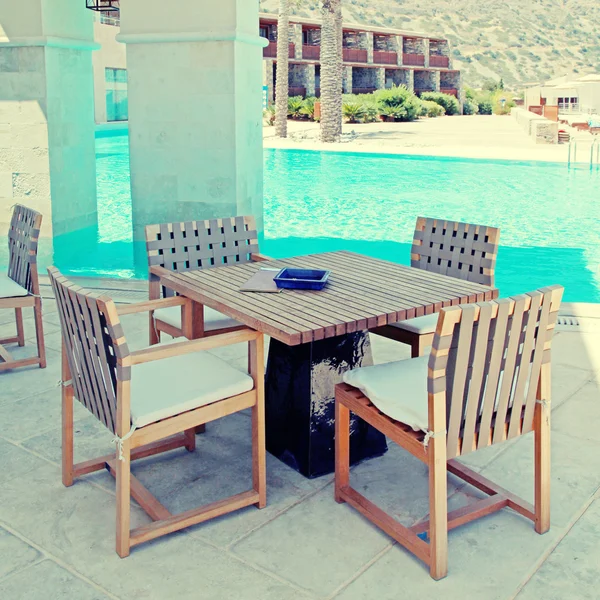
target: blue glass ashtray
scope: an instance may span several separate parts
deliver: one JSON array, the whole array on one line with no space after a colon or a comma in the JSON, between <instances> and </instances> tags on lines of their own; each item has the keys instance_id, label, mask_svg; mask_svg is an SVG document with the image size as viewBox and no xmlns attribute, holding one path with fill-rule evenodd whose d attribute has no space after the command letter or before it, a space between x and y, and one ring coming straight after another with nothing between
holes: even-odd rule
<instances>
[{"instance_id":1,"label":"blue glass ashtray","mask_svg":"<svg viewBox=\"0 0 600 600\"><path fill-rule=\"evenodd\" d=\"M321 290L326 284L331 271L325 270L307 269L283 268L274 279L277 287L288 289Z\"/></svg>"}]
</instances>

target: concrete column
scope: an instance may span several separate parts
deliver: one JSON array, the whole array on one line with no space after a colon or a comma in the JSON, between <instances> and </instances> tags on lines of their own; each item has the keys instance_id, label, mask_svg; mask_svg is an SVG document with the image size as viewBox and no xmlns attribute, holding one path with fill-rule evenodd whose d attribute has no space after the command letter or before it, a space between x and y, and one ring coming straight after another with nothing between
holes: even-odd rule
<instances>
[{"instance_id":1,"label":"concrete column","mask_svg":"<svg viewBox=\"0 0 600 600\"><path fill-rule=\"evenodd\" d=\"M425 56L424 64L425 68L428 68L430 64L430 40L427 38L423 40L424 52L424 58Z\"/></svg>"},{"instance_id":2,"label":"concrete column","mask_svg":"<svg viewBox=\"0 0 600 600\"><path fill-rule=\"evenodd\" d=\"M315 96L315 63L303 64L304 76L304 86L306 90L306 96L309 97Z\"/></svg>"},{"instance_id":3,"label":"concrete column","mask_svg":"<svg viewBox=\"0 0 600 600\"><path fill-rule=\"evenodd\" d=\"M352 93L353 66L344 65L342 68L342 85L343 93L348 93L348 94Z\"/></svg>"},{"instance_id":4,"label":"concrete column","mask_svg":"<svg viewBox=\"0 0 600 600\"><path fill-rule=\"evenodd\" d=\"M395 36L395 41L397 56L397 64L400 66L404 65L403 64L403 56L404 40L403 36L399 35Z\"/></svg>"},{"instance_id":5,"label":"concrete column","mask_svg":"<svg viewBox=\"0 0 600 600\"><path fill-rule=\"evenodd\" d=\"M258 3L245 0L222 0L218 3L183 0L170 4L166 19L163 0L127 0L121 6L121 32L117 39L127 44L129 83L129 120L133 234L138 250L137 258L143 255L144 226L148 224L254 214L260 230L263 222L262 79L262 50L267 41L258 36Z\"/></svg>"},{"instance_id":6,"label":"concrete column","mask_svg":"<svg viewBox=\"0 0 600 600\"><path fill-rule=\"evenodd\" d=\"M268 87L267 98L270 105L274 102L274 59L263 59L263 85Z\"/></svg>"},{"instance_id":7,"label":"concrete column","mask_svg":"<svg viewBox=\"0 0 600 600\"><path fill-rule=\"evenodd\" d=\"M364 47L367 51L367 64L373 64L374 60L374 46L373 33L369 31L366 32L364 32L364 39L363 41Z\"/></svg>"},{"instance_id":8,"label":"concrete column","mask_svg":"<svg viewBox=\"0 0 600 600\"><path fill-rule=\"evenodd\" d=\"M441 74L440 71L431 71L431 76L433 80L434 87L434 91L439 92L441 88L440 77Z\"/></svg>"},{"instance_id":9,"label":"concrete column","mask_svg":"<svg viewBox=\"0 0 600 600\"><path fill-rule=\"evenodd\" d=\"M91 228L94 241L97 227L94 102L92 50L99 48L93 41L93 16L84 3L64 0L0 0L0 231L6 231L13 203L21 203L43 213L41 264L51 261L52 237Z\"/></svg>"},{"instance_id":10,"label":"concrete column","mask_svg":"<svg viewBox=\"0 0 600 600\"><path fill-rule=\"evenodd\" d=\"M303 57L302 53L303 37L303 30L301 24L290 24L291 37L292 39L290 41L295 44L295 59L302 59Z\"/></svg>"},{"instance_id":11,"label":"concrete column","mask_svg":"<svg viewBox=\"0 0 600 600\"><path fill-rule=\"evenodd\" d=\"M414 69L409 69L408 72L408 76L407 87L409 90L414 92Z\"/></svg>"},{"instance_id":12,"label":"concrete column","mask_svg":"<svg viewBox=\"0 0 600 600\"><path fill-rule=\"evenodd\" d=\"M375 88L379 90L380 89L384 89L386 86L385 67L379 67L375 69Z\"/></svg>"}]
</instances>

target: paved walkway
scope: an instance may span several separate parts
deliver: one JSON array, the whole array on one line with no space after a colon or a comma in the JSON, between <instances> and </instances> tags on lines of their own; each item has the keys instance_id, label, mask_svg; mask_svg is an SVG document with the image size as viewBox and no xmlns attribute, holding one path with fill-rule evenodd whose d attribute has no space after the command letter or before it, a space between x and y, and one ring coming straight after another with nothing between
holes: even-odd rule
<instances>
[{"instance_id":1,"label":"paved walkway","mask_svg":"<svg viewBox=\"0 0 600 600\"><path fill-rule=\"evenodd\" d=\"M511 116L493 116L475 115L471 116L457 116L429 119L420 119L414 122L398 123L344 124L343 142L339 144L324 144L319 141L319 124L303 121L288 121L289 135L287 139L276 138L274 127L264 127L264 148L292 148L309 150L330 150L352 152L371 152L473 158L560 162L566 162L568 157L568 145L536 145ZM593 138L588 132L576 133L578 140L578 160L589 163L591 145Z\"/></svg>"},{"instance_id":2,"label":"paved walkway","mask_svg":"<svg viewBox=\"0 0 600 600\"><path fill-rule=\"evenodd\" d=\"M334 503L331 476L308 481L269 455L268 460L268 507L261 511L251 508L136 548L128 559L120 560L114 552L115 497L113 479L105 472L89 476L68 489L62 486L60 472L60 335L56 310L51 301L44 302L49 368L21 370L0 375L0 598L10 600L67 599L88 600L121 599L286 600L326 598L345 600L394 600L411 597L438 599L597 599L600 574L600 344L598 333L560 331L555 338L553 369L553 408L552 529L543 536L536 535L530 522L506 510L450 532L450 575L440 583L430 580L427 568L347 506ZM243 413L210 424L193 454L180 450L134 464L133 473L174 513L248 488L250 480L250 419ZM427 514L427 477L424 465L394 446L386 455L353 468L353 484L404 523L413 523ZM467 463L532 502L532 435L478 452ZM82 407L76 408L76 461L111 452L110 434ZM123 319L129 343L135 348L146 345L147 316L134 314ZM375 362L406 358L406 349L373 335ZM449 503L452 509L468 501L474 492L449 477ZM241 369L246 365L244 346L218 352ZM10 310L0 312L0 338L9 330ZM148 521L141 509L132 508L132 526ZM33 321L26 319L26 331L32 343Z\"/></svg>"}]
</instances>

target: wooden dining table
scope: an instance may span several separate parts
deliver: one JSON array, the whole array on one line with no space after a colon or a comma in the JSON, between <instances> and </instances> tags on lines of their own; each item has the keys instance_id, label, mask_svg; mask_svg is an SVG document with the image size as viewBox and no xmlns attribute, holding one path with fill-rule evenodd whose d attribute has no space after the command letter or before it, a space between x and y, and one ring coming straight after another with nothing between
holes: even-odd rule
<instances>
[{"instance_id":1,"label":"wooden dining table","mask_svg":"<svg viewBox=\"0 0 600 600\"><path fill-rule=\"evenodd\" d=\"M270 336L265 388L267 450L304 475L312 477L334 472L334 431L335 411L334 388L347 370L373 364L368 330L400 321L440 311L445 306L489 300L497 297L498 290L474 283L346 251L340 251L260 262L253 262L178 272L152 266L151 272L160 279L162 285L196 302L216 310ZM319 291L285 290L280 293L243 292L239 290L256 271L262 268L279 269L285 267L325 269L331 272L326 288ZM384 436L356 416L351 424L351 459L353 463L384 453L387 448Z\"/></svg>"}]
</instances>

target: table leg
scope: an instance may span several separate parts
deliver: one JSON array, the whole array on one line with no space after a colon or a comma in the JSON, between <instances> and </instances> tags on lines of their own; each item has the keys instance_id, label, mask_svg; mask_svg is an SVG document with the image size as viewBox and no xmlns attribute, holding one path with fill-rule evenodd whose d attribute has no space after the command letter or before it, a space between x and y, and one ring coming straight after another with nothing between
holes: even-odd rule
<instances>
[{"instance_id":1,"label":"table leg","mask_svg":"<svg viewBox=\"0 0 600 600\"><path fill-rule=\"evenodd\" d=\"M270 341L266 380L266 433L267 450L284 462L307 477L320 476L334 471L334 435L335 413L334 386L341 381L344 372L353 368L373 364L368 332L357 332L345 335L295 346L288 346L274 339ZM353 414L350 426L351 435L350 450L351 464L368 458L382 455L387 449L385 436Z\"/></svg>"}]
</instances>

